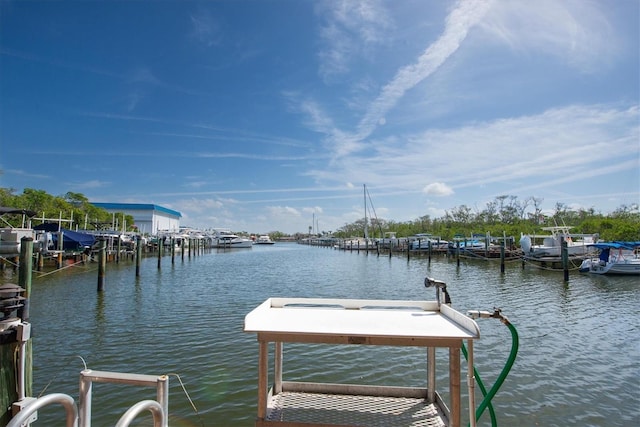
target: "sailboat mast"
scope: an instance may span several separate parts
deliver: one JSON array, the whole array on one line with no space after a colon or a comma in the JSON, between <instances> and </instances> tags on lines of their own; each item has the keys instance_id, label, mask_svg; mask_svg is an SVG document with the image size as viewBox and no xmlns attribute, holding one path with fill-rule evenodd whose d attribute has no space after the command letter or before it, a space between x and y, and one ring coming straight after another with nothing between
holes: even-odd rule
<instances>
[{"instance_id":1,"label":"sailboat mast","mask_svg":"<svg viewBox=\"0 0 640 427\"><path fill-rule=\"evenodd\" d=\"M364 204L364 209L365 213L364 220L364 238L368 240L368 230L367 211L367 207L366 188L366 184L363 184Z\"/></svg>"}]
</instances>

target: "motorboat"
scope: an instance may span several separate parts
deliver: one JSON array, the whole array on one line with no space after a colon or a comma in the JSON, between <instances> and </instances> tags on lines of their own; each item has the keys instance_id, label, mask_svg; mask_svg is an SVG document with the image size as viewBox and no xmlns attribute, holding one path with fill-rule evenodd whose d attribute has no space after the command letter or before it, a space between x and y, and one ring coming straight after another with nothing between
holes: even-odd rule
<instances>
[{"instance_id":1,"label":"motorboat","mask_svg":"<svg viewBox=\"0 0 640 427\"><path fill-rule=\"evenodd\" d=\"M410 247L411 250L445 250L448 248L449 242L441 239L430 234L426 233L419 233L409 239L411 240Z\"/></svg>"},{"instance_id":2,"label":"motorboat","mask_svg":"<svg viewBox=\"0 0 640 427\"><path fill-rule=\"evenodd\" d=\"M376 250L378 246L376 241L372 239L368 238L359 238L355 237L350 239L342 241L339 245L339 249L348 250L348 251L355 250Z\"/></svg>"},{"instance_id":3,"label":"motorboat","mask_svg":"<svg viewBox=\"0 0 640 427\"><path fill-rule=\"evenodd\" d=\"M0 222L5 225L0 228L0 257L10 258L19 256L22 237L34 238L35 234L30 224L31 218L35 216L36 212L27 210L9 207L0 207ZM21 218L19 227L12 225L8 220L8 216L20 216Z\"/></svg>"},{"instance_id":4,"label":"motorboat","mask_svg":"<svg viewBox=\"0 0 640 427\"><path fill-rule=\"evenodd\" d=\"M640 248L640 242L602 242L589 245L601 251L598 257L585 259L582 263L579 269L580 272L586 272L595 274L624 275L640 275L640 254L638 251Z\"/></svg>"},{"instance_id":5,"label":"motorboat","mask_svg":"<svg viewBox=\"0 0 640 427\"><path fill-rule=\"evenodd\" d=\"M255 244L262 245L272 245L276 242L272 241L269 235L261 235L256 239Z\"/></svg>"},{"instance_id":6,"label":"motorboat","mask_svg":"<svg viewBox=\"0 0 640 427\"><path fill-rule=\"evenodd\" d=\"M253 245L253 241L247 238L241 237L233 233L229 230L225 229L215 229L215 233L213 246L217 248L223 248L227 249L234 248L251 248Z\"/></svg>"},{"instance_id":7,"label":"motorboat","mask_svg":"<svg viewBox=\"0 0 640 427\"><path fill-rule=\"evenodd\" d=\"M592 245L596 242L596 235L570 233L570 226L560 226L542 227L542 229L551 233L547 235L526 235L522 234L520 240L520 245L525 256L534 258L549 257L561 257L562 241L564 240L567 246L568 256L584 256L593 251ZM541 243L534 243L541 240Z\"/></svg>"}]
</instances>

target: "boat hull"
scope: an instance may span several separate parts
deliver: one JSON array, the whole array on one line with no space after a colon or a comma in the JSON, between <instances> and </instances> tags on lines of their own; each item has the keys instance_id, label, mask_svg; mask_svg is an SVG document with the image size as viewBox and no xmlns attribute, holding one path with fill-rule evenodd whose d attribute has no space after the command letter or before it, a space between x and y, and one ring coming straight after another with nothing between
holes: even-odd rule
<instances>
[{"instance_id":1,"label":"boat hull","mask_svg":"<svg viewBox=\"0 0 640 427\"><path fill-rule=\"evenodd\" d=\"M581 272L605 275L603 274L612 275L640 275L640 259L634 259L615 262L604 262L597 258L584 260L579 269Z\"/></svg>"},{"instance_id":2,"label":"boat hull","mask_svg":"<svg viewBox=\"0 0 640 427\"><path fill-rule=\"evenodd\" d=\"M20 255L22 238L34 238L34 232L32 229L22 228L4 228L0 230L0 257L4 257L8 258L12 257L16 257Z\"/></svg>"},{"instance_id":3,"label":"boat hull","mask_svg":"<svg viewBox=\"0 0 640 427\"><path fill-rule=\"evenodd\" d=\"M227 249L232 248L251 248L253 245L253 241L246 239L236 239L232 240L224 239L218 239L214 245L215 248L223 248Z\"/></svg>"}]
</instances>

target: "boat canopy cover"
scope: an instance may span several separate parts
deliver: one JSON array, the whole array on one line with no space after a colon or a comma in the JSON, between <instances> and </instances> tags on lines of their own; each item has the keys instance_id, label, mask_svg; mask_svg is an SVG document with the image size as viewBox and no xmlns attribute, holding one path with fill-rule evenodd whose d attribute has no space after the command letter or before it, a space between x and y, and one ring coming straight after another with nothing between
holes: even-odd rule
<instances>
[{"instance_id":1,"label":"boat canopy cover","mask_svg":"<svg viewBox=\"0 0 640 427\"><path fill-rule=\"evenodd\" d=\"M640 241L633 242L616 241L612 242L602 242L586 245L588 246L597 248L602 250L609 249L623 249L632 250L636 248L636 247L640 247Z\"/></svg>"},{"instance_id":2,"label":"boat canopy cover","mask_svg":"<svg viewBox=\"0 0 640 427\"><path fill-rule=\"evenodd\" d=\"M62 228L59 228L58 224L52 223L44 223L34 227L34 230L46 231L47 232L56 233L59 231L63 232L63 250L76 250L82 248L91 247L95 242L95 236L91 234L78 232ZM53 243L57 246L57 234L53 234L52 237Z\"/></svg>"},{"instance_id":3,"label":"boat canopy cover","mask_svg":"<svg viewBox=\"0 0 640 427\"><path fill-rule=\"evenodd\" d=\"M34 211L24 209L9 207L1 207L0 205L0 217L1 215L10 214L23 214L28 216L29 217L33 217L38 214Z\"/></svg>"}]
</instances>

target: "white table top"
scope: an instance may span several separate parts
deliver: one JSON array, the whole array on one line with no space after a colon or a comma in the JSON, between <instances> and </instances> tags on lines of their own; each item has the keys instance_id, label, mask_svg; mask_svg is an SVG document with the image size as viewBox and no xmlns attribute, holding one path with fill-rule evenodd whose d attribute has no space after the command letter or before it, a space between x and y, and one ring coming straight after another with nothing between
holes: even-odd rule
<instances>
[{"instance_id":1,"label":"white table top","mask_svg":"<svg viewBox=\"0 0 640 427\"><path fill-rule=\"evenodd\" d=\"M479 330L475 321L443 304L439 308L436 301L369 300L335 299L270 298L252 311L245 317L244 330L248 332L278 334L293 336L340 336L377 337L411 339L479 339Z\"/></svg>"}]
</instances>

